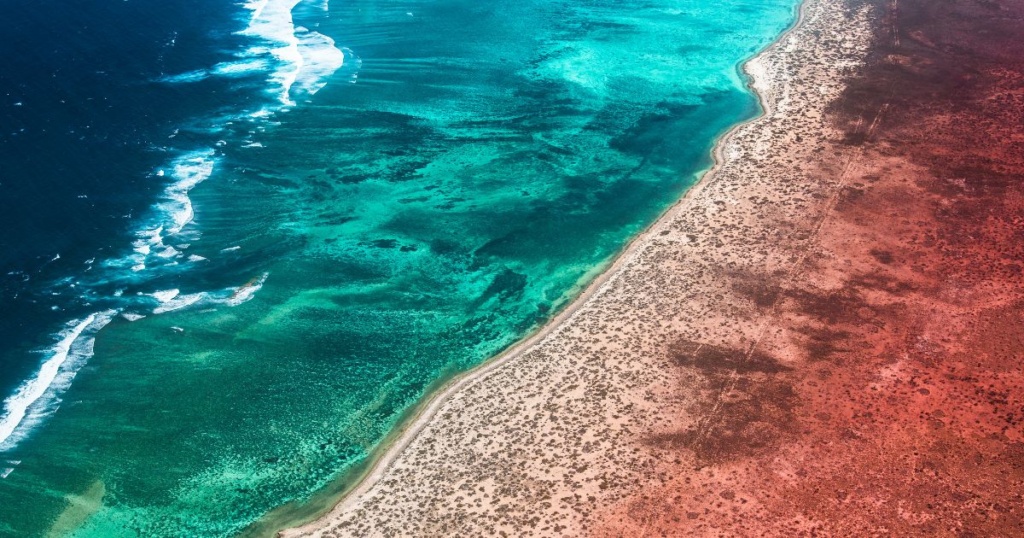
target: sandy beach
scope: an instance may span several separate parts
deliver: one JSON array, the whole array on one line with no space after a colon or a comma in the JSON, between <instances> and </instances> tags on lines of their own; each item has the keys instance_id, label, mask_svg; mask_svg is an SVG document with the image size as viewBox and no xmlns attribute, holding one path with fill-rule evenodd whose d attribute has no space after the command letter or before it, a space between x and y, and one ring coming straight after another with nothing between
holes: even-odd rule
<instances>
[{"instance_id":1,"label":"sandy beach","mask_svg":"<svg viewBox=\"0 0 1024 538\"><path fill-rule=\"evenodd\" d=\"M868 3L845 0L806 0L799 23L744 67L763 103L764 115L731 131L716 148L716 165L701 182L630 246L574 303L533 337L442 389L407 427L356 489L326 516L281 536L754 536L831 535L1012 536L1024 532L1024 434L1020 420L1024 403L1021 228L1024 224L1020 119L1020 44L1020 9L998 12L975 6L934 8L924 0Z\"/></svg>"}]
</instances>

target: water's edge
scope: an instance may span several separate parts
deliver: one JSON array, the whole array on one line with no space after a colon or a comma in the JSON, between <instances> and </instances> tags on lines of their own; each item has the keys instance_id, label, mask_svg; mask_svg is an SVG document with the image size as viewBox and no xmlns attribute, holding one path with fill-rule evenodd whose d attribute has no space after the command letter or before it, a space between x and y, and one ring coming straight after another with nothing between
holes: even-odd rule
<instances>
[{"instance_id":1,"label":"water's edge","mask_svg":"<svg viewBox=\"0 0 1024 538\"><path fill-rule=\"evenodd\" d=\"M803 23L806 4L814 0L800 0L794 7L789 24L777 37L760 50L736 63L735 68L746 88L758 100L757 113L737 123L715 138L711 151L713 161L710 166L694 174L699 179L645 227L637 233L616 253L597 266L588 275L591 279L579 286L577 295L562 305L547 321L534 327L531 331L496 355L467 370L443 375L426 388L419 402L405 411L388 434L373 448L362 462L342 473L327 486L303 502L291 502L272 510L239 534L244 538L270 538L283 535L286 531L315 527L318 520L343 509L345 505L373 486L386 470L434 416L439 408L456 392L524 353L559 328L570 318L613 277L619 273L624 263L651 230L661 223L671 212L711 180L725 160L722 150L738 129L771 113L773 104L755 88L753 77L746 69L747 64L767 54Z\"/></svg>"}]
</instances>

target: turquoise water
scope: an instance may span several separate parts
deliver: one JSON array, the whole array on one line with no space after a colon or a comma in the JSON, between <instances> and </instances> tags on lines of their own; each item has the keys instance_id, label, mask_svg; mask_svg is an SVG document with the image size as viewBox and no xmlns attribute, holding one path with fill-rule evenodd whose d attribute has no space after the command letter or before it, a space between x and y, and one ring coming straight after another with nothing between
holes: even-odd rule
<instances>
[{"instance_id":1,"label":"turquoise water","mask_svg":"<svg viewBox=\"0 0 1024 538\"><path fill-rule=\"evenodd\" d=\"M527 0L516 2L334 0L329 6L298 4L294 17L334 41L346 58L317 92L260 120L206 120L181 136L215 140L215 168L188 193L196 214L186 246L195 270L159 273L148 281L110 284L122 296L176 290L116 312L143 315L116 316L95 335L95 350L60 398L60 407L0 457L12 471L0 483L0 535L39 536L51 531L74 536L232 536L284 503L301 503L360 464L434 382L479 364L530 332L570 300L623 246L684 192L710 164L709 152L717 135L757 112L756 99L743 87L735 65L771 41L791 22L794 0L699 2L691 0ZM227 290L212 300L207 290Z\"/></svg>"}]
</instances>

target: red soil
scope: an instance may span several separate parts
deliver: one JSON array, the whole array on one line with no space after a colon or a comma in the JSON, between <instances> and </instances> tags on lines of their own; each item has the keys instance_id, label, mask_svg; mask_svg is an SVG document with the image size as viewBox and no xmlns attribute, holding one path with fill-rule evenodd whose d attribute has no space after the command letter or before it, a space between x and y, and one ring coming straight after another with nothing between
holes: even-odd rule
<instances>
[{"instance_id":1,"label":"red soil","mask_svg":"<svg viewBox=\"0 0 1024 538\"><path fill-rule=\"evenodd\" d=\"M639 492L610 513L597 535L764 535L1024 536L1024 2L1009 0L899 0L879 6L877 41L866 69L832 108L832 120L851 133L843 143L863 149L838 204L824 224L796 279L783 281L768 275L733 275L734 287L776 315L773 327L746 362L731 360L747 352L681 342L671 348L685 383L702 394L692 413L713 418L699 428L648 442L686 452L673 477L665 487ZM853 127L870 121L880 109L885 114L868 137Z\"/></svg>"}]
</instances>

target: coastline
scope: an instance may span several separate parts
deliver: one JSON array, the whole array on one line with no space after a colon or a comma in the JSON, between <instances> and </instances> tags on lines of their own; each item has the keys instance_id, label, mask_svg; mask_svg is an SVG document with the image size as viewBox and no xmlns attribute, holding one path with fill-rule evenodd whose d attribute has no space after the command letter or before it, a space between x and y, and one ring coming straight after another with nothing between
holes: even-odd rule
<instances>
[{"instance_id":1,"label":"coastline","mask_svg":"<svg viewBox=\"0 0 1024 538\"><path fill-rule=\"evenodd\" d=\"M628 261L655 230L697 194L726 162L725 149L739 130L772 114L775 100L772 86L765 73L752 73L749 69L805 24L805 11L809 5L820 0L801 0L794 8L793 20L774 40L752 56L737 63L736 69L744 84L757 100L759 109L756 115L733 126L715 140L711 150L712 166L699 174L699 179L642 231L634 236L593 280L586 285L583 290L552 318L500 354L471 369L439 382L438 388L426 391L429 395L411 411L409 418L382 441L379 457L371 456L364 471L356 473L349 486L345 487L331 509L294 527L278 528L275 534L282 538L307 535L325 527L331 519L343 513L363 494L375 486L383 477L387 470L436 416L442 406L456 393L506 365L529 351L565 325L573 316L595 296L601 292L609 281L618 276ZM254 526L263 527L264 522L260 521ZM757 87L759 82L767 83L762 87Z\"/></svg>"},{"instance_id":2,"label":"coastline","mask_svg":"<svg viewBox=\"0 0 1024 538\"><path fill-rule=\"evenodd\" d=\"M642 534L780 536L808 535L1011 536L1024 532L1022 463L1024 432L1014 411L1024 404L1024 277L1016 264L1024 255L1018 238L1024 217L1021 113L1019 83L1024 76L1024 7L1010 3L937 5L926 0L846 4L871 8L869 53L822 116L832 141L808 159L776 162L779 178L807 169L836 185L831 194L808 204L823 212L801 231L810 237L784 271L756 267L723 275L730 289L756 306L711 313L721 323L758 321L753 343L739 339L718 347L707 341L676 341L668 351L680 373L675 393L685 401L676 420L693 426L648 432L647 443L679 458L661 483L635 491L607 509L593 536L617 536Z\"/></svg>"},{"instance_id":3,"label":"coastline","mask_svg":"<svg viewBox=\"0 0 1024 538\"><path fill-rule=\"evenodd\" d=\"M1024 403L1024 245L1018 240L1024 215L1024 135L1021 130L1020 83L1024 75L1024 7L1005 2L936 5L928 0L809 0L801 6L801 22L746 65L766 113L731 130L716 147L717 166L626 249L591 291L533 344L444 393L374 477L330 514L284 536L490 535L585 536L704 535L777 536L811 535L1008 536L1024 533L1024 436L1018 411Z\"/></svg>"}]
</instances>

